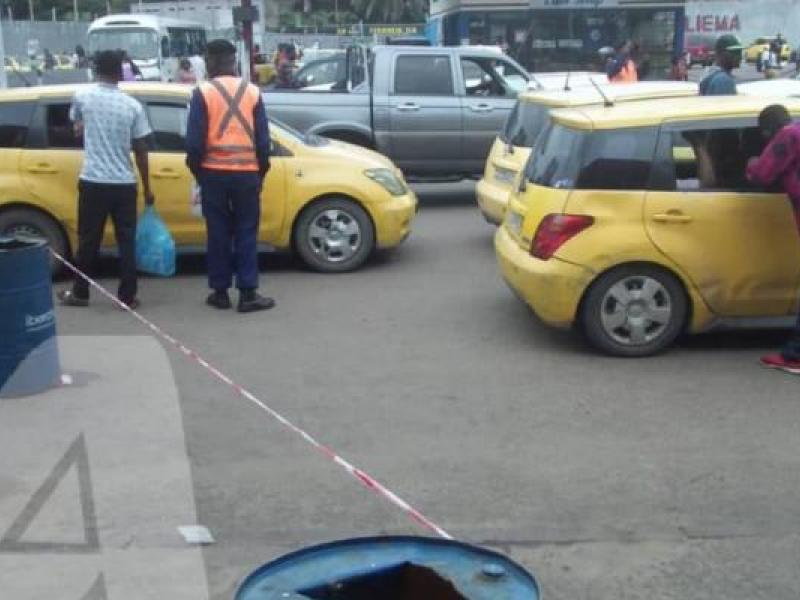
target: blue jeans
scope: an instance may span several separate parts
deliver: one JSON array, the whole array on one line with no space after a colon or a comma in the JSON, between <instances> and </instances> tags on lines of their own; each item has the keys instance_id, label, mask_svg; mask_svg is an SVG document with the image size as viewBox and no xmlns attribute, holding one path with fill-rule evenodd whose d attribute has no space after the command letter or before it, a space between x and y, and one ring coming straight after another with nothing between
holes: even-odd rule
<instances>
[{"instance_id":1,"label":"blue jeans","mask_svg":"<svg viewBox=\"0 0 800 600\"><path fill-rule=\"evenodd\" d=\"M260 196L262 181L258 173L213 171L207 170L200 175L199 182L202 194L202 207L207 227L207 256L209 287L215 290L227 290L232 286L234 271L236 275L236 287L244 291L258 288L258 263L257 248L260 217Z\"/></svg>"},{"instance_id":2,"label":"blue jeans","mask_svg":"<svg viewBox=\"0 0 800 600\"><path fill-rule=\"evenodd\" d=\"M800 361L800 313L798 319L790 339L782 350L783 357L788 360Z\"/></svg>"}]
</instances>

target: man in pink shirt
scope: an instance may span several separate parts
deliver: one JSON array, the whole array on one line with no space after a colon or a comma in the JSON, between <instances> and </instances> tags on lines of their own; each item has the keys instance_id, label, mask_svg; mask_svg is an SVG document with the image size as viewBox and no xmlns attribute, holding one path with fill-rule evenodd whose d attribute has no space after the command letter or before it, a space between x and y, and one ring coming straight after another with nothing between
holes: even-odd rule
<instances>
[{"instance_id":1,"label":"man in pink shirt","mask_svg":"<svg viewBox=\"0 0 800 600\"><path fill-rule=\"evenodd\" d=\"M779 181L791 202L798 230L800 233L800 123L793 123L788 111L783 105L771 105L764 109L759 116L759 127L764 137L770 141L760 157L751 159L747 168L747 179L762 185L771 185ZM780 353L765 356L761 360L762 366L800 375L800 314L797 323L790 339Z\"/></svg>"}]
</instances>

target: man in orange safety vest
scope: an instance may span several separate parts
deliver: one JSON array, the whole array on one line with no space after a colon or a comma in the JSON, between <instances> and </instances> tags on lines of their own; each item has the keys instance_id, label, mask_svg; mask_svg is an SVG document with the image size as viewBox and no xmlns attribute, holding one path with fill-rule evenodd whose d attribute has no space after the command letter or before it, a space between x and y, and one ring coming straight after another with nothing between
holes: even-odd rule
<instances>
[{"instance_id":1,"label":"man in orange safety vest","mask_svg":"<svg viewBox=\"0 0 800 600\"><path fill-rule=\"evenodd\" d=\"M206 60L209 79L194 91L191 101L186 136L187 164L201 188L203 214L207 227L207 257L210 293L206 301L208 305L218 309L232 308L229 292L235 274L239 294L238 312L251 312L269 309L275 305L275 300L258 295L258 270L257 249L261 204L260 197L264 179L269 169L269 134L267 117L259 89L236 75L236 51L234 45L222 38L208 42Z\"/></svg>"}]
</instances>

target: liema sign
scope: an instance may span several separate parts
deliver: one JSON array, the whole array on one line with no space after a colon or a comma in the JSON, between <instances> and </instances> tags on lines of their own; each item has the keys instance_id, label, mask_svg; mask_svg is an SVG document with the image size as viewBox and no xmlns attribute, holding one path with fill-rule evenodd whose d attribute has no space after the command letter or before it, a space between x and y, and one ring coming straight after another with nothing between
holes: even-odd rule
<instances>
[{"instance_id":1,"label":"liema sign","mask_svg":"<svg viewBox=\"0 0 800 600\"><path fill-rule=\"evenodd\" d=\"M775 35L781 33L795 46L800 40L800 0L690 0L686 5L685 31L690 34L720 35L724 33L732 33L738 36L743 42L748 43L758 37Z\"/></svg>"},{"instance_id":2,"label":"liema sign","mask_svg":"<svg viewBox=\"0 0 800 600\"><path fill-rule=\"evenodd\" d=\"M741 20L739 14L722 14L704 13L706 14L687 15L685 24L687 33L710 33L741 32Z\"/></svg>"}]
</instances>

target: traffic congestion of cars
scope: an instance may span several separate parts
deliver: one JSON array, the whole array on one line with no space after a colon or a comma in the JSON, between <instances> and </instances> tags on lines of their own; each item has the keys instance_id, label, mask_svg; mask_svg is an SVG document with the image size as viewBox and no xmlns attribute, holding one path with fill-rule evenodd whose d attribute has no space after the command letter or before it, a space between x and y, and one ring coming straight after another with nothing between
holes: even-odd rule
<instances>
[{"instance_id":1,"label":"traffic congestion of cars","mask_svg":"<svg viewBox=\"0 0 800 600\"><path fill-rule=\"evenodd\" d=\"M717 328L789 323L800 298L800 245L785 195L759 188L744 179L745 164L765 147L757 126L758 113L777 98L800 118L800 81L778 80L741 85L739 97L698 97L696 83L649 82L618 86L593 73L530 75L509 58L487 49L378 46L368 53L337 53L306 64L308 91L267 90L264 96L272 118L272 168L264 185L260 242L267 248L295 252L310 268L327 273L360 268L375 249L396 247L409 236L418 202L404 175L444 177L483 175L476 188L477 204L486 221L496 225L495 250L501 276L542 322L558 328L578 328L595 349L618 356L642 357L666 350L679 335ZM0 233L42 236L62 254L71 255L76 246L76 186L82 151L67 115L77 85L9 89L0 98ZM154 130L150 169L160 211L181 250L202 248L206 237L202 220L191 208L193 180L183 161L189 87L165 82L123 84L123 89L144 105ZM723 149L721 154L706 152L707 145Z\"/></svg>"}]
</instances>

